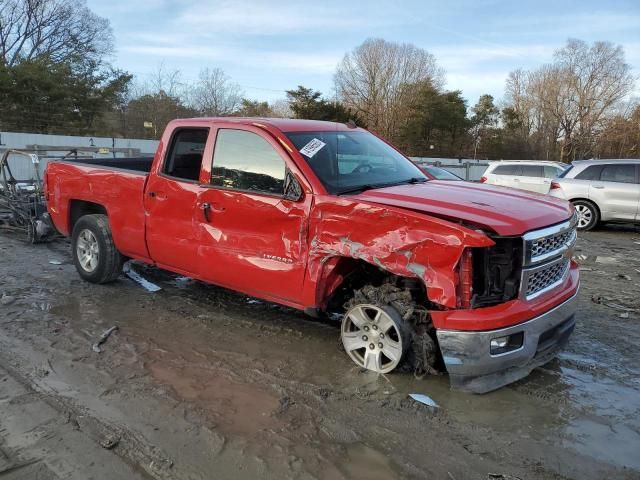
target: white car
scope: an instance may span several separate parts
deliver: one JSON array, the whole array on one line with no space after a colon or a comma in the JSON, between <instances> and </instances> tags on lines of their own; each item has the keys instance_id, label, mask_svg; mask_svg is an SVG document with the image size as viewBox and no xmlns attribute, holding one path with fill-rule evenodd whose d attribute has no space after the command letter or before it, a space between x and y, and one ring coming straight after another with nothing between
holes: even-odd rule
<instances>
[{"instance_id":1,"label":"white car","mask_svg":"<svg viewBox=\"0 0 640 480\"><path fill-rule=\"evenodd\" d=\"M549 192L551 184L551 180L559 176L569 166L563 163L547 161L498 161L490 163L479 182L490 184L503 186L531 191L545 194Z\"/></svg>"}]
</instances>

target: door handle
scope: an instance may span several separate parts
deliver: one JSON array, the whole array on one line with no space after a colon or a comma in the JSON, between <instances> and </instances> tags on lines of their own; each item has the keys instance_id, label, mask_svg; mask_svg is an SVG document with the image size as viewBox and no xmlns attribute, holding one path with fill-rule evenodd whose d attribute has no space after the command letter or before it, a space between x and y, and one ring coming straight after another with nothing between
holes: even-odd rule
<instances>
[{"instance_id":1,"label":"door handle","mask_svg":"<svg viewBox=\"0 0 640 480\"><path fill-rule=\"evenodd\" d=\"M514 178L513 180L514 182L518 182L521 180L517 178Z\"/></svg>"},{"instance_id":2,"label":"door handle","mask_svg":"<svg viewBox=\"0 0 640 480\"><path fill-rule=\"evenodd\" d=\"M156 198L160 200L163 200L167 198L166 194L165 194L162 192L149 191L148 193L147 193L149 197L154 198Z\"/></svg>"},{"instance_id":3,"label":"door handle","mask_svg":"<svg viewBox=\"0 0 640 480\"><path fill-rule=\"evenodd\" d=\"M210 221L209 216L209 212L211 208L210 204L205 202L201 204L200 204L199 208L203 210L203 214L206 222L208 222Z\"/></svg>"},{"instance_id":4,"label":"door handle","mask_svg":"<svg viewBox=\"0 0 640 480\"><path fill-rule=\"evenodd\" d=\"M604 189L604 186L602 185L592 185L593 188L600 189Z\"/></svg>"},{"instance_id":5,"label":"door handle","mask_svg":"<svg viewBox=\"0 0 640 480\"><path fill-rule=\"evenodd\" d=\"M218 203L214 203L209 206L212 211L217 212L223 212L226 210L225 207L224 207Z\"/></svg>"}]
</instances>

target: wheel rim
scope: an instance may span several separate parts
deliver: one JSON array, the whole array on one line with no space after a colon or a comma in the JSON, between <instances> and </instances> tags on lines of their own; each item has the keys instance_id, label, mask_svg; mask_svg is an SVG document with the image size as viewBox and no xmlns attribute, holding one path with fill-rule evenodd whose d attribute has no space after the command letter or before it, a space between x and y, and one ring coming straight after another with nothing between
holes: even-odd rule
<instances>
[{"instance_id":1,"label":"wheel rim","mask_svg":"<svg viewBox=\"0 0 640 480\"><path fill-rule=\"evenodd\" d=\"M584 228L588 226L592 222L593 218L593 213L590 208L583 204L579 204L574 206L577 213L577 224L578 228Z\"/></svg>"},{"instance_id":2,"label":"wheel rim","mask_svg":"<svg viewBox=\"0 0 640 480\"><path fill-rule=\"evenodd\" d=\"M99 247L98 242L94 234L89 229L85 229L80 232L77 240L76 255L81 267L87 272L92 272L97 268L99 259Z\"/></svg>"},{"instance_id":3,"label":"wheel rim","mask_svg":"<svg viewBox=\"0 0 640 480\"><path fill-rule=\"evenodd\" d=\"M342 342L346 351L355 363L361 367L380 373L387 373L394 369L401 361L404 347L399 328L394 319L383 309L374 305L362 304L352 308L346 313L342 323L341 334Z\"/></svg>"}]
</instances>

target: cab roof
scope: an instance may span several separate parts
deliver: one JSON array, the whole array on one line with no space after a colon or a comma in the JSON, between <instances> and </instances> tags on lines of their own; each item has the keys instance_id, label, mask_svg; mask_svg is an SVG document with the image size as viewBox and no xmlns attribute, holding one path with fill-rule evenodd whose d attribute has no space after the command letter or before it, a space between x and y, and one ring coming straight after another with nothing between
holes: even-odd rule
<instances>
[{"instance_id":1,"label":"cab roof","mask_svg":"<svg viewBox=\"0 0 640 480\"><path fill-rule=\"evenodd\" d=\"M252 125L261 124L274 127L284 132L309 131L352 131L363 130L358 127L351 127L344 123L314 120L275 118L251 117L197 117L199 118L181 119L184 121L192 121L200 123L208 121L214 122L220 124L233 124Z\"/></svg>"}]
</instances>

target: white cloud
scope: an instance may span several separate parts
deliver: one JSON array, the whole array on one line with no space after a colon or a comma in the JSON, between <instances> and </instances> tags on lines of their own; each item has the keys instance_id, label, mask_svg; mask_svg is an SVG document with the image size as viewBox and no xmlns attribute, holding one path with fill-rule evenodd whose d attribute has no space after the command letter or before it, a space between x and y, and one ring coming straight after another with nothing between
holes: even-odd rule
<instances>
[{"instance_id":1,"label":"white cloud","mask_svg":"<svg viewBox=\"0 0 640 480\"><path fill-rule=\"evenodd\" d=\"M280 35L294 33L325 32L329 34L345 29L364 27L374 27L380 23L380 18L370 17L362 14L361 6L345 4L333 6L320 2L315 2L312 6L304 2L268 2L257 0L238 0L240 1L200 2L185 9L178 17L176 23L188 29L195 29L200 33L212 32L216 34L251 35Z\"/></svg>"}]
</instances>

